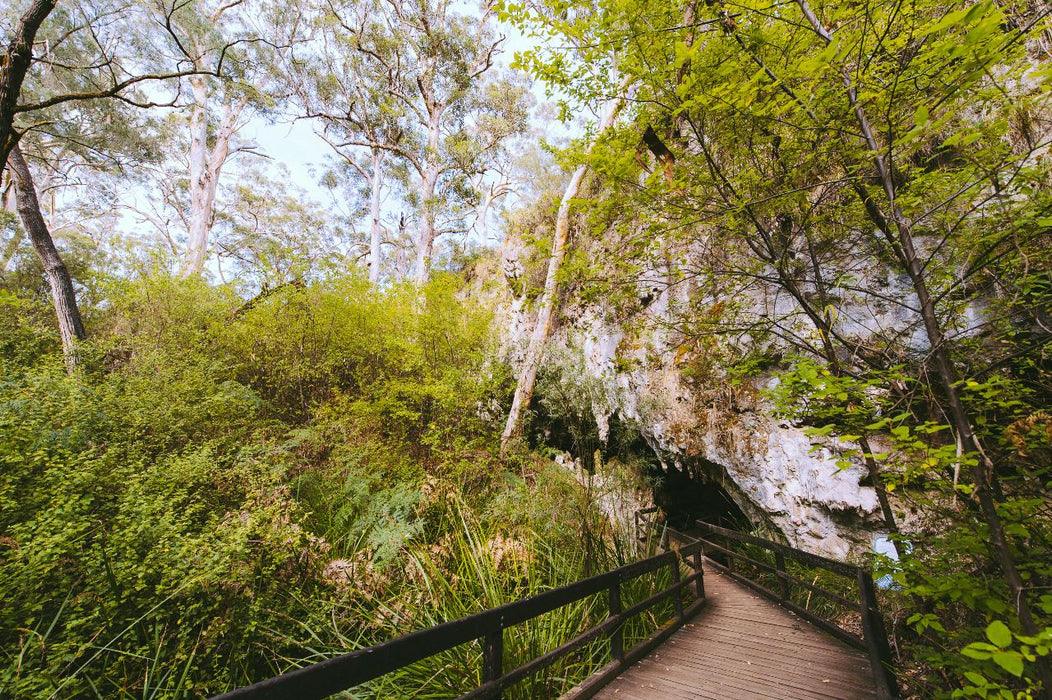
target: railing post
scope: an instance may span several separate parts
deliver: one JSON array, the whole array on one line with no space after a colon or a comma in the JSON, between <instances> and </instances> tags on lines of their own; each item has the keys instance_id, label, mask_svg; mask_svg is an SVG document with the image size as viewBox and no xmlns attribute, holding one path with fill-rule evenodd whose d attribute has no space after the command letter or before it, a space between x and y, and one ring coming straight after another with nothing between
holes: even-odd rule
<instances>
[{"instance_id":1,"label":"railing post","mask_svg":"<svg viewBox=\"0 0 1052 700\"><path fill-rule=\"evenodd\" d=\"M786 574L785 565L785 559L783 553L775 550L776 571L778 572L780 596L782 600L787 600L789 597L789 586L788 581L783 574Z\"/></svg>"},{"instance_id":2,"label":"railing post","mask_svg":"<svg viewBox=\"0 0 1052 700\"><path fill-rule=\"evenodd\" d=\"M623 635L624 626L623 621L619 620L609 634L610 651L611 659L620 662L624 660ZM610 619L619 618L623 610L620 592L620 581L616 580L608 587L608 599L609 615Z\"/></svg>"},{"instance_id":3,"label":"railing post","mask_svg":"<svg viewBox=\"0 0 1052 700\"><path fill-rule=\"evenodd\" d=\"M681 579L679 564L680 560L678 551L673 549L670 567L672 582L673 586L679 583ZM682 590L678 590L673 596L673 600L677 619L683 620L684 615L684 610L682 602Z\"/></svg>"},{"instance_id":4,"label":"railing post","mask_svg":"<svg viewBox=\"0 0 1052 700\"><path fill-rule=\"evenodd\" d=\"M870 659L878 698L882 700L892 700L898 697L897 683L891 668L891 653L882 617L877 607L877 599L872 576L868 570L859 567L857 571L857 579L860 595L860 610L864 639Z\"/></svg>"},{"instance_id":5,"label":"railing post","mask_svg":"<svg viewBox=\"0 0 1052 700\"><path fill-rule=\"evenodd\" d=\"M699 600L704 600L705 598L703 562L703 551L699 546L699 549L693 556L695 566L694 567L697 578L695 579L696 595Z\"/></svg>"},{"instance_id":6,"label":"railing post","mask_svg":"<svg viewBox=\"0 0 1052 700\"><path fill-rule=\"evenodd\" d=\"M503 627L499 624L496 629L489 632L485 635L483 642L483 684L498 680L503 674L502 668L503 660ZM498 691L487 697L498 698L502 697L502 692Z\"/></svg>"}]
</instances>

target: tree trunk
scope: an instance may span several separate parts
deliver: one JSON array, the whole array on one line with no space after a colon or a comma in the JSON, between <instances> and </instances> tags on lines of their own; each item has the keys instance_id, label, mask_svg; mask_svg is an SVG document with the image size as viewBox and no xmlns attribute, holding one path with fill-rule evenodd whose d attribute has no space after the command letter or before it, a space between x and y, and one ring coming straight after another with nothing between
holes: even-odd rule
<instances>
[{"instance_id":1,"label":"tree trunk","mask_svg":"<svg viewBox=\"0 0 1052 700\"><path fill-rule=\"evenodd\" d=\"M430 276L436 232L435 227L435 211L433 202L438 176L438 166L431 166L426 173L421 191L422 205L419 226L419 238L417 246L417 255L415 267L415 280L420 284L426 283Z\"/></svg>"},{"instance_id":2,"label":"tree trunk","mask_svg":"<svg viewBox=\"0 0 1052 700\"><path fill-rule=\"evenodd\" d=\"M898 205L896 187L866 114L859 100L849 74L844 70L842 77L849 104L859 124L866 146L873 154L873 164L888 202L895 228L894 235L886 227L882 227L891 244L897 244L898 253L917 297L921 316L938 377L945 396L951 422L963 445L981 456L972 472L977 499L989 532L989 544L999 563L1024 632L1036 635L1037 629L1022 580L1014 560L991 490L990 476L993 466L985 454L972 426L957 389L957 381L946 342L927 283L924 268L916 252L911 224ZM828 44L832 41L832 35L819 21L805 0L796 0L802 12L814 31ZM1041 672L1046 694L1050 691L1049 685L1050 677L1047 664L1042 664Z\"/></svg>"},{"instance_id":3,"label":"tree trunk","mask_svg":"<svg viewBox=\"0 0 1052 700\"><path fill-rule=\"evenodd\" d=\"M380 217L381 213L381 199L382 167L386 152L374 148L372 152L372 187L370 205L370 214L371 228L370 232L369 281L375 285L380 280L381 261L381 247L382 229Z\"/></svg>"},{"instance_id":4,"label":"tree trunk","mask_svg":"<svg viewBox=\"0 0 1052 700\"><path fill-rule=\"evenodd\" d=\"M544 289L539 303L537 322L532 334L514 395L512 404L500 442L500 455L505 458L510 440L520 434L523 411L528 407L532 399L537 374L550 332L559 288L559 274L566 252L570 229L569 215L574 200L578 195L582 181L588 169L588 165L581 165L574 171L564 192L558 212ZM602 136L613 124L624 99L623 93L608 103L597 133L597 138ZM628 84L627 79L622 85L622 91L626 90Z\"/></svg>"},{"instance_id":5,"label":"tree trunk","mask_svg":"<svg viewBox=\"0 0 1052 700\"><path fill-rule=\"evenodd\" d=\"M415 276L416 281L420 284L426 283L430 275L434 243L436 237L434 196L441 170L438 152L441 133L441 119L444 108L437 105L431 105L428 129L428 143L421 184L421 207Z\"/></svg>"},{"instance_id":6,"label":"tree trunk","mask_svg":"<svg viewBox=\"0 0 1052 700\"><path fill-rule=\"evenodd\" d=\"M0 163L7 163L9 154L18 142L18 136L14 129L14 117L23 81L32 61L32 49L36 34L40 26L56 5L56 0L35 0L21 17L5 54L0 59Z\"/></svg>"},{"instance_id":7,"label":"tree trunk","mask_svg":"<svg viewBox=\"0 0 1052 700\"><path fill-rule=\"evenodd\" d=\"M0 170L0 181L2 185L0 189L0 209L13 215L17 215L17 194L13 177L8 168ZM13 229L10 238L4 242L0 257L0 277L6 274L8 266L17 251L21 241L20 231Z\"/></svg>"},{"instance_id":8,"label":"tree trunk","mask_svg":"<svg viewBox=\"0 0 1052 700\"><path fill-rule=\"evenodd\" d=\"M482 247L485 248L488 242L488 213L495 198L492 186L486 195L483 203L478 212L477 217L479 225L479 233Z\"/></svg>"},{"instance_id":9,"label":"tree trunk","mask_svg":"<svg viewBox=\"0 0 1052 700\"><path fill-rule=\"evenodd\" d=\"M7 162L15 183L18 213L40 259L50 286L63 346L63 351L68 370L72 372L77 364L77 342L84 339L86 335L78 308L71 278L56 248L42 215L31 173L17 145L11 149Z\"/></svg>"},{"instance_id":10,"label":"tree trunk","mask_svg":"<svg viewBox=\"0 0 1052 700\"><path fill-rule=\"evenodd\" d=\"M221 171L229 155L230 142L237 129L237 122L246 104L243 98L227 106L223 119L215 135L212 149L208 149L208 105L209 97L206 79L202 76L194 76L189 79L194 94L194 102L190 118L190 145L189 164L191 209L188 242L182 273L183 278L203 271L208 249L210 232L214 221L216 192Z\"/></svg>"}]
</instances>

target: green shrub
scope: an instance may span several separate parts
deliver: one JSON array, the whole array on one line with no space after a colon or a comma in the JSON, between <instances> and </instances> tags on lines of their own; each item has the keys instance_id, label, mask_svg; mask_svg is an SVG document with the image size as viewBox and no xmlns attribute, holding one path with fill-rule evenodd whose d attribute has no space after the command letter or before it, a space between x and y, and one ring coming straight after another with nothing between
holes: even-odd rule
<instances>
[{"instance_id":1,"label":"green shrub","mask_svg":"<svg viewBox=\"0 0 1052 700\"><path fill-rule=\"evenodd\" d=\"M355 275L284 287L246 302L231 289L157 274L108 282L101 305L90 309L96 333L82 346L82 370L67 376L47 310L37 299L5 293L0 298L0 645L0 696L177 697L217 693L352 648L378 642L444 618L579 578L580 518L600 519L571 475L525 452L503 465L493 452L510 386L510 370L495 359L490 312L462 298L458 279L440 276L423 290L405 285L376 290ZM461 664L425 691L439 694L471 678L473 666ZM584 606L551 629L551 636L590 619ZM434 603L394 615L399 602L423 597ZM533 562L527 572L508 563L521 554ZM376 687L384 695L398 683L392 677Z\"/></svg>"}]
</instances>

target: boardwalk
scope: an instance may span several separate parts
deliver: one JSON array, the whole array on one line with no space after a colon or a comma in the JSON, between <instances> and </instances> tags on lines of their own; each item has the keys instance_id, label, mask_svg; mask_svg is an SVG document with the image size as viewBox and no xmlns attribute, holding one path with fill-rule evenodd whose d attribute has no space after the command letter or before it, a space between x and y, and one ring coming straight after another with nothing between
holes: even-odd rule
<instances>
[{"instance_id":1,"label":"boardwalk","mask_svg":"<svg viewBox=\"0 0 1052 700\"><path fill-rule=\"evenodd\" d=\"M698 521L699 536L677 535L672 549L563 586L297 669L224 694L221 700L320 700L467 643L482 644L481 683L462 698L493 698L542 669L602 638L609 647L611 661L564 697L580 699L595 697L640 700L672 698L712 698L722 700L819 698L892 700L898 694L871 573L860 567L811 554L782 544ZM504 630L597 595L607 602L608 615L591 628L513 669L504 669ZM852 634L830 624L830 619L793 604L790 583L835 601L860 617L863 635ZM628 649L624 649L623 625L669 598L681 601L685 593L695 601L678 609L677 616ZM719 564L704 557L710 551L777 574L787 585L781 593L768 591L756 582L718 573ZM858 587L855 599L830 591L788 573L785 564L790 559L806 567L821 569ZM621 596L624 585L666 569L666 586L643 600L625 608ZM738 543L768 550L774 557L774 567L711 540L717 537L730 546ZM736 582L736 578L766 593L764 598ZM831 638L804 619L839 633ZM840 642L841 637L868 651L866 655ZM776 599L796 612L796 616L770 600Z\"/></svg>"},{"instance_id":2,"label":"boardwalk","mask_svg":"<svg viewBox=\"0 0 1052 700\"><path fill-rule=\"evenodd\" d=\"M876 697L871 667L866 654L849 647L725 576L707 567L705 573L707 604L703 610L661 646L623 673L595 696L607 700L651 700L667 698L761 699L830 698L845 700Z\"/></svg>"}]
</instances>

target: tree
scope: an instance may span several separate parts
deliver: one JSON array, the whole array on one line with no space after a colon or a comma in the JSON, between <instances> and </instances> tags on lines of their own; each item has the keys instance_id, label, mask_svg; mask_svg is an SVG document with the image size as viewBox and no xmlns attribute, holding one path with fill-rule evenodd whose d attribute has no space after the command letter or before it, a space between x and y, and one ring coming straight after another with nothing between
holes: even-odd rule
<instances>
[{"instance_id":1,"label":"tree","mask_svg":"<svg viewBox=\"0 0 1052 700\"><path fill-rule=\"evenodd\" d=\"M222 282L238 281L256 290L276 289L286 284L302 284L319 276L326 267L341 260L340 239L333 230L332 221L318 213L324 210L309 198L304 191L289 187L290 173L283 168L267 169L256 167L239 172L228 193L229 206L218 212L213 230L217 269Z\"/></svg>"},{"instance_id":2,"label":"tree","mask_svg":"<svg viewBox=\"0 0 1052 700\"><path fill-rule=\"evenodd\" d=\"M35 0L20 17L9 43L3 61L0 61L0 162L6 163L8 155L17 143L19 134L14 125L22 85L33 61L33 48L36 35L41 25L57 4L52 0Z\"/></svg>"},{"instance_id":3,"label":"tree","mask_svg":"<svg viewBox=\"0 0 1052 700\"><path fill-rule=\"evenodd\" d=\"M564 191L557 214L551 252L549 256L544 288L538 304L536 324L532 332L500 443L501 458L505 458L510 441L521 432L523 414L531 402L538 372L550 334L559 291L561 268L566 255L570 234L570 213L589 168L588 164L581 164L572 173ZM611 128L623 103L628 84L627 79L622 86L622 92L611 99L606 107L597 129L597 139Z\"/></svg>"},{"instance_id":4,"label":"tree","mask_svg":"<svg viewBox=\"0 0 1052 700\"><path fill-rule=\"evenodd\" d=\"M490 26L492 8L486 5L480 17L473 18L455 13L447 0L416 3L389 0L352 6L331 4L329 20L345 32L342 38L359 56L353 63L367 76L382 76L378 89L382 94L369 98L382 110L389 109L399 116L398 127L378 129L356 116L346 120L345 113L327 112L314 115L326 117L331 124L341 120L354 129L333 140L338 147L387 151L407 163L416 184L409 192L419 221L414 276L419 283L429 278L436 238L448 231L440 221L440 214L451 214L456 221L456 203L463 200L467 182L488 154L499 147L505 139L525 128L524 92L506 84L496 89L502 96L517 95L515 99L487 100L482 85L504 38L494 36ZM332 93L341 100L357 92Z\"/></svg>"},{"instance_id":5,"label":"tree","mask_svg":"<svg viewBox=\"0 0 1052 700\"><path fill-rule=\"evenodd\" d=\"M523 175L518 162L523 156L523 141L528 138L540 138L539 131L526 131L526 116L534 101L520 75L513 72L488 82L485 87L483 102L499 107L490 110L478 126L489 133L485 140L494 144L492 148L470 155L478 160L475 164L465 163L466 169L476 171L471 180L474 208L472 229L476 231L481 246L486 247L489 243L489 222L492 212L498 208L501 202L521 188Z\"/></svg>"},{"instance_id":6,"label":"tree","mask_svg":"<svg viewBox=\"0 0 1052 700\"><path fill-rule=\"evenodd\" d=\"M500 452L503 459L511 441L522 430L523 412L529 407L533 394L537 375L551 329L559 288L561 270L570 236L570 211L590 166L585 163L577 166L570 178L562 197L557 214L552 248L547 267L544 290L538 304L537 320L529 342L500 442ZM593 13L590 8L582 8L568 19L566 13L553 13L541 4L532 4L520 15L507 15L521 25L538 27L550 34L560 33L572 48L571 57L580 63L576 76L605 68L608 77L617 76L616 48L618 36L601 11ZM539 76L565 88L571 85L563 71L570 71L561 55L549 63L543 51L515 57L519 63L530 67ZM613 125L634 78L626 74L608 101L598 126L598 137L602 137ZM595 86L588 83L571 93L586 104L596 98L608 84L604 81ZM564 103L564 115L569 111Z\"/></svg>"},{"instance_id":7,"label":"tree","mask_svg":"<svg viewBox=\"0 0 1052 700\"><path fill-rule=\"evenodd\" d=\"M1038 64L1047 8L1005 9L985 1L962 9L937 1L894 7L876 3L827 3L815 11L803 0L789 6L622 2L607 5L601 24L621 31L617 68L637 81L636 110L588 158L602 184L605 232L624 231L624 241L596 240L595 249L626 251L624 265L597 259L594 277L626 286L624 276L674 259L668 284L697 289L680 321L685 339L717 336L728 371L745 371L762 359L780 375L783 398L816 434L844 436L857 442L877 486L911 488L908 498L925 498L934 547L917 547L908 560L907 590L973 622L966 629L956 622L942 657L968 669L959 651L988 616L1003 617L1028 639L1048 624L1029 582L1046 579L1049 522L1033 504L1048 497L1041 474L1003 435L1015 425L1033 424L1049 394L1044 350L1049 342L1036 307L1048 299L1034 275L1034 261L1048 261L1048 165L1040 156L1048 146L1049 80ZM545 48L524 57L535 73L571 95L593 91L605 74ZM575 17L591 10L572 5L546 27L579 38ZM1030 687L1047 693L1052 683L1036 657ZM1015 671L992 661L983 673L1001 673L1021 690ZM868 436L892 442L893 453L873 451ZM964 550L973 558L967 568L945 552ZM960 674L949 682L972 687L976 681ZM943 591L966 591L967 604ZM993 567L1001 580L978 579ZM634 154L650 152L654 166Z\"/></svg>"},{"instance_id":8,"label":"tree","mask_svg":"<svg viewBox=\"0 0 1052 700\"><path fill-rule=\"evenodd\" d=\"M246 108L262 106L263 98L259 87L264 81L264 70L272 64L263 54L270 47L260 39L258 30L245 15L260 10L256 6L239 0L235 2L188 2L173 15L172 22L189 39L194 65L199 71L187 77L191 99L187 124L189 142L187 156L188 198L186 215L187 239L181 270L183 276L201 274L209 251L210 235L216 216L216 197L223 168L234 154L253 150L249 144L234 145L237 134L246 122ZM233 46L233 68L225 79L216 79L218 64L227 59L228 47Z\"/></svg>"},{"instance_id":9,"label":"tree","mask_svg":"<svg viewBox=\"0 0 1052 700\"><path fill-rule=\"evenodd\" d=\"M54 0L33 0L13 24L5 53L0 65L0 156L5 157L25 132L46 124L55 107L67 104L113 98L141 107L173 105L176 97L164 94L163 88L176 79L207 73L219 75L224 71L226 54L234 43L218 48L216 62L205 71L194 64L194 56L185 48L186 42L172 22L180 5L146 4L128 6L101 0L80 4L74 11L63 7L57 12ZM47 46L47 55L34 55L36 45ZM149 96L137 89L152 85ZM132 37L135 41L120 41Z\"/></svg>"},{"instance_id":10,"label":"tree","mask_svg":"<svg viewBox=\"0 0 1052 700\"><path fill-rule=\"evenodd\" d=\"M36 190L29 167L16 143L9 152L7 166L13 177L18 212L25 230L43 264L50 288L60 332L67 368L72 372L78 364L77 353L77 343L85 338L86 334L77 304L71 277L55 246L41 212Z\"/></svg>"},{"instance_id":11,"label":"tree","mask_svg":"<svg viewBox=\"0 0 1052 700\"><path fill-rule=\"evenodd\" d=\"M76 365L76 341L85 337L71 281L44 221L30 170L17 146L20 139L28 132L49 130L50 125L64 123L63 111L81 105L89 106L101 100L115 99L137 108L176 104L178 93L165 95L164 88L179 78L201 75L204 71L186 60L192 58L172 20L178 7L115 4L104 0L82 4L73 10L65 8L56 11L56 2L36 0L14 21L6 52L0 62L0 159L12 173L20 218L44 267L51 287L68 367ZM227 45L218 49L218 58L208 70L217 75L223 72ZM36 47L42 43L47 51L36 55Z\"/></svg>"},{"instance_id":12,"label":"tree","mask_svg":"<svg viewBox=\"0 0 1052 700\"><path fill-rule=\"evenodd\" d=\"M318 123L318 133L332 149L344 167L361 178L366 183L368 206L369 238L367 258L370 282L378 283L381 273L381 251L384 235L381 211L386 178L385 165L391 157L398 157L398 151L412 129L394 96L410 90L400 59L388 62L376 60L362 45L363 18L354 17L355 25L344 24L353 17L330 6L331 14L323 14L318 20L319 27L313 41L297 55L285 62L285 80L301 114Z\"/></svg>"}]
</instances>

